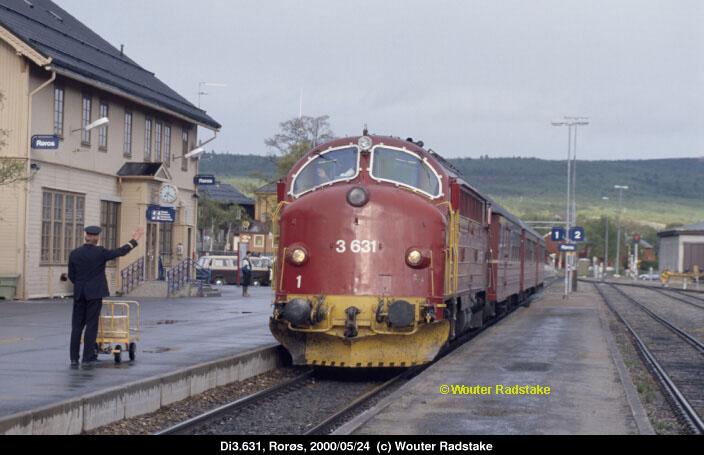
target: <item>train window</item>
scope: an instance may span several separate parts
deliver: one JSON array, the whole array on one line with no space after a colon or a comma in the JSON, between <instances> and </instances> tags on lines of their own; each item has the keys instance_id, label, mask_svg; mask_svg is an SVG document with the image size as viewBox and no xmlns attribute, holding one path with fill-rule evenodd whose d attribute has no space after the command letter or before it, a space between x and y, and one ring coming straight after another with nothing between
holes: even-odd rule
<instances>
[{"instance_id":1,"label":"train window","mask_svg":"<svg viewBox=\"0 0 704 455\"><path fill-rule=\"evenodd\" d=\"M358 175L359 162L358 151L357 147L344 147L323 152L313 156L309 160L298 172L294 177L291 193L297 197L313 189L340 181L348 181L353 179Z\"/></svg>"},{"instance_id":2,"label":"train window","mask_svg":"<svg viewBox=\"0 0 704 455\"><path fill-rule=\"evenodd\" d=\"M372 170L371 175L373 179L399 184L421 192L433 198L441 196L440 177L425 161L418 158L415 154L398 149L377 146L373 149L372 158Z\"/></svg>"}]
</instances>

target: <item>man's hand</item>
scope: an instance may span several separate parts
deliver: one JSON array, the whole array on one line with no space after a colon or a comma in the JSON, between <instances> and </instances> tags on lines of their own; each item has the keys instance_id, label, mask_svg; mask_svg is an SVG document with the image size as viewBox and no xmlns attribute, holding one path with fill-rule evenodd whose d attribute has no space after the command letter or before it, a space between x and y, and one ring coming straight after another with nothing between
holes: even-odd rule
<instances>
[{"instance_id":1,"label":"man's hand","mask_svg":"<svg viewBox=\"0 0 704 455\"><path fill-rule=\"evenodd\" d=\"M144 228L140 227L138 227L134 232L132 237L135 241L139 240L144 233Z\"/></svg>"},{"instance_id":2,"label":"man's hand","mask_svg":"<svg viewBox=\"0 0 704 455\"><path fill-rule=\"evenodd\" d=\"M60 281L64 282L67 281L68 281L68 277L66 273L62 273L60 276Z\"/></svg>"}]
</instances>

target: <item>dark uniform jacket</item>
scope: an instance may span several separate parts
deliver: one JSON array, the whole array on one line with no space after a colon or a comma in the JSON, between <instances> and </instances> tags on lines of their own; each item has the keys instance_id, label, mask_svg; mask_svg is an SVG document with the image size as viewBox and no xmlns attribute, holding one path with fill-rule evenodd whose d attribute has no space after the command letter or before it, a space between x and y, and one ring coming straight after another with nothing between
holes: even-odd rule
<instances>
[{"instance_id":1,"label":"dark uniform jacket","mask_svg":"<svg viewBox=\"0 0 704 455\"><path fill-rule=\"evenodd\" d=\"M132 240L118 249L108 250L101 246L86 244L72 251L69 257L69 269L68 276L71 282L74 283L74 299L78 300L82 297L86 300L100 299L109 295L109 291L105 274L106 262L129 253L137 244L136 240Z\"/></svg>"}]
</instances>

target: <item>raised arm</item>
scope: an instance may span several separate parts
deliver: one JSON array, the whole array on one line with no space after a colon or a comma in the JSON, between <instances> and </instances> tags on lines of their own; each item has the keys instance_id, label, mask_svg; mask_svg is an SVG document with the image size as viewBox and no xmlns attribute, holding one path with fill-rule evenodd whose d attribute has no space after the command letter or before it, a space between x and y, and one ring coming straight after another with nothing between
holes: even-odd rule
<instances>
[{"instance_id":1,"label":"raised arm","mask_svg":"<svg viewBox=\"0 0 704 455\"><path fill-rule=\"evenodd\" d=\"M124 256L130 252L134 248L138 245L137 240L142 236L144 232L144 228L138 227L134 232L132 238L129 242L118 248L113 250L104 250L103 257L105 261L108 261L118 257Z\"/></svg>"}]
</instances>

